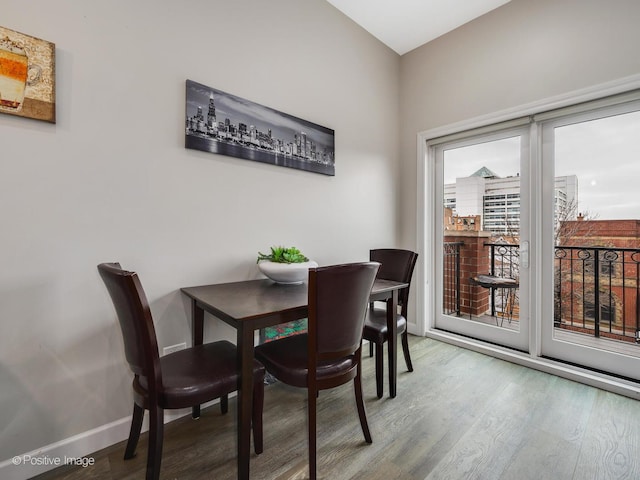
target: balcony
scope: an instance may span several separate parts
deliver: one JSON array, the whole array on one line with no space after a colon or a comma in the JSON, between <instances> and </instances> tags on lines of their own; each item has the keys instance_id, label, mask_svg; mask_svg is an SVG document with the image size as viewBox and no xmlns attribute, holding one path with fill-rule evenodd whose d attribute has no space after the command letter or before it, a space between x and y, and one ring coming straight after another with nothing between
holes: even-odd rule
<instances>
[{"instance_id":1,"label":"balcony","mask_svg":"<svg viewBox=\"0 0 640 480\"><path fill-rule=\"evenodd\" d=\"M556 337L569 338L582 335L580 343L589 344L588 336L593 339L605 338L619 343L611 349L640 357L640 249L626 248L559 245L555 247L554 270L554 322ZM519 328L519 288L488 288L475 284L472 279L480 275L519 280L520 252L518 244L490 243L489 238L478 231L476 236L464 236L446 235L444 244L443 313L516 330Z\"/></svg>"}]
</instances>

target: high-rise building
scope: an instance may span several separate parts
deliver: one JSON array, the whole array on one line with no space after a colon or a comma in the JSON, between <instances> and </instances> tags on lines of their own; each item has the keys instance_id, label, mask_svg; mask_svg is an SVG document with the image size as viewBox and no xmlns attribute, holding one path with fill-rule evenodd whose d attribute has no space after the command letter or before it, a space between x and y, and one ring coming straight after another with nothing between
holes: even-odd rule
<instances>
[{"instance_id":1,"label":"high-rise building","mask_svg":"<svg viewBox=\"0 0 640 480\"><path fill-rule=\"evenodd\" d=\"M454 183L444 185L444 207L452 209L454 215L462 217L481 215L482 230L491 232L496 235L517 235L519 231L521 200L519 175L506 177L501 177L486 167L483 167L468 177L458 177ZM555 177L554 201L556 221L575 219L577 215L578 187L577 175Z\"/></svg>"},{"instance_id":2,"label":"high-rise building","mask_svg":"<svg viewBox=\"0 0 640 480\"><path fill-rule=\"evenodd\" d=\"M217 126L216 113L214 99L213 94L211 94L210 97L209 102L207 119L207 123L210 128L216 128Z\"/></svg>"}]
</instances>

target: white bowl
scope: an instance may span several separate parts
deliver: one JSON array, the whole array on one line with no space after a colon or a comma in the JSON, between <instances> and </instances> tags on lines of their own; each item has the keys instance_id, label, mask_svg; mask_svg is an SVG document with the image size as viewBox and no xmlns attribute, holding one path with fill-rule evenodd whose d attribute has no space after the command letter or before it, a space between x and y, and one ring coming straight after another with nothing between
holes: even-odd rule
<instances>
[{"instance_id":1,"label":"white bowl","mask_svg":"<svg viewBox=\"0 0 640 480\"><path fill-rule=\"evenodd\" d=\"M317 267L319 265L314 261L310 261L299 263L277 263L265 260L263 260L258 263L258 267L262 274L277 283L282 284L300 284L307 280L309 268Z\"/></svg>"}]
</instances>

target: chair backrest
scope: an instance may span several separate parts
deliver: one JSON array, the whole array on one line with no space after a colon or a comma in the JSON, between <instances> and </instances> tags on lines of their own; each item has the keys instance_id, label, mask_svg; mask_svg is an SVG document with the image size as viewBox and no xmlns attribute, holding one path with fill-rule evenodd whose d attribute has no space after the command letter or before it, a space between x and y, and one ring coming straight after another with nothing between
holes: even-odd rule
<instances>
[{"instance_id":1,"label":"chair backrest","mask_svg":"<svg viewBox=\"0 0 640 480\"><path fill-rule=\"evenodd\" d=\"M412 251L400 249L372 249L370 252L370 260L381 263L377 277L383 279L401 282L410 284L414 269L419 254ZM399 291L398 298L398 303L402 308L402 313L406 318L407 312L407 306L409 294L409 287Z\"/></svg>"},{"instance_id":2,"label":"chair backrest","mask_svg":"<svg viewBox=\"0 0 640 480\"><path fill-rule=\"evenodd\" d=\"M104 282L110 295L117 314L123 336L126 358L134 374L148 379L149 389L160 388L159 359L157 341L151 313L147 299L137 274L122 269L119 263L103 263L98 266L98 271Z\"/></svg>"},{"instance_id":3,"label":"chair backrest","mask_svg":"<svg viewBox=\"0 0 640 480\"><path fill-rule=\"evenodd\" d=\"M314 356L318 360L326 360L342 358L354 354L360 347L362 338L365 313L373 284L380 264L376 262L362 262L314 268L309 269L309 314L308 327L310 347L310 357ZM316 356L311 351L314 343Z\"/></svg>"}]
</instances>

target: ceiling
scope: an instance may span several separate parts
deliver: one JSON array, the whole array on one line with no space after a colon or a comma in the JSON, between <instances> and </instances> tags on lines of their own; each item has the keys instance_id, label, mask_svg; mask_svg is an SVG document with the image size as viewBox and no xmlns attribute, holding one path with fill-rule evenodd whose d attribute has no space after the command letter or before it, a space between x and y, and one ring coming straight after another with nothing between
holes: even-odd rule
<instances>
[{"instance_id":1,"label":"ceiling","mask_svg":"<svg viewBox=\"0 0 640 480\"><path fill-rule=\"evenodd\" d=\"M399 54L402 55L510 1L511 0L326 0L374 36Z\"/></svg>"}]
</instances>

